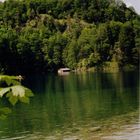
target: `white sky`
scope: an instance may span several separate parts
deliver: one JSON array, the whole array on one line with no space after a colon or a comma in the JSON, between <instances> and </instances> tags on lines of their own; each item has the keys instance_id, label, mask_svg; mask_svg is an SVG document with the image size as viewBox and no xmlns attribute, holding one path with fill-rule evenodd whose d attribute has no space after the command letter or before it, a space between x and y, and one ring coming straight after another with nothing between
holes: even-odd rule
<instances>
[{"instance_id":1,"label":"white sky","mask_svg":"<svg viewBox=\"0 0 140 140\"><path fill-rule=\"evenodd\" d=\"M140 14L140 0L123 0L129 8L129 6L133 6L138 14ZM4 0L0 0L1 1L6 1Z\"/></svg>"},{"instance_id":2,"label":"white sky","mask_svg":"<svg viewBox=\"0 0 140 140\"><path fill-rule=\"evenodd\" d=\"M128 7L130 6L133 6L138 14L140 14L140 0L123 0L124 2L124 4L125 2Z\"/></svg>"}]
</instances>

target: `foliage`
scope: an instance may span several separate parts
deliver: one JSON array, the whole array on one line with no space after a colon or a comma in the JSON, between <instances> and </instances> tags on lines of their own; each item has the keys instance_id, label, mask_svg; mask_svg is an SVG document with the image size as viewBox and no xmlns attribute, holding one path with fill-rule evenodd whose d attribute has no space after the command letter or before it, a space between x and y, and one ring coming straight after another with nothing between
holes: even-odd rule
<instances>
[{"instance_id":1,"label":"foliage","mask_svg":"<svg viewBox=\"0 0 140 140\"><path fill-rule=\"evenodd\" d=\"M32 97L33 95L32 91L29 89L21 85L22 84L18 81L16 81L20 79L19 78L15 76L9 76L4 75L0 76L0 84L1 82L0 90L0 97L2 97L6 96L12 105L15 105L18 101L19 100L21 102L25 103L29 103L29 97Z\"/></svg>"},{"instance_id":2,"label":"foliage","mask_svg":"<svg viewBox=\"0 0 140 140\"><path fill-rule=\"evenodd\" d=\"M0 75L0 98L8 98L8 101L13 105L14 105L19 101L23 103L29 103L29 98L33 96L33 94L31 90L21 85L21 80L23 79L22 76L12 76L4 75ZM5 119L10 112L11 114L11 109L8 107L1 107L0 110L0 120L3 119Z\"/></svg>"},{"instance_id":3,"label":"foliage","mask_svg":"<svg viewBox=\"0 0 140 140\"><path fill-rule=\"evenodd\" d=\"M6 0L4 3L0 2L0 72L8 74L19 74L24 73L24 74L36 72L41 72L54 71L61 67L67 66L73 69L80 67L91 67L104 65L104 63L110 61L110 62L115 61L122 67L129 64L138 67L139 63L140 43L140 17L133 8L127 8L125 4L118 0L46 0L19 0L21 1L13 0Z\"/></svg>"}]
</instances>

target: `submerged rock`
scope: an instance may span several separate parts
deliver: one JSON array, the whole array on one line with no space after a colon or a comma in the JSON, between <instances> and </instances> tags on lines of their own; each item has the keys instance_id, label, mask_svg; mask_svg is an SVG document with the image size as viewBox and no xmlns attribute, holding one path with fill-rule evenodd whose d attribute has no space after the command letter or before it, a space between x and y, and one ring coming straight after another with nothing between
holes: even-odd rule
<instances>
[{"instance_id":1,"label":"submerged rock","mask_svg":"<svg viewBox=\"0 0 140 140\"><path fill-rule=\"evenodd\" d=\"M81 140L76 136L70 136L68 137L64 137L63 140Z\"/></svg>"},{"instance_id":2,"label":"submerged rock","mask_svg":"<svg viewBox=\"0 0 140 140\"><path fill-rule=\"evenodd\" d=\"M101 127L99 126L97 127L95 127L89 128L89 132L94 132L102 130L101 129Z\"/></svg>"}]
</instances>

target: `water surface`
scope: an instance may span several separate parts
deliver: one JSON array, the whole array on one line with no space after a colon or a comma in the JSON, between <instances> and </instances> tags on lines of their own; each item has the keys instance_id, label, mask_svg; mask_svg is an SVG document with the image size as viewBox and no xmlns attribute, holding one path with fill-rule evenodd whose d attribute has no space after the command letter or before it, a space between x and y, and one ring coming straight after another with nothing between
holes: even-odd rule
<instances>
[{"instance_id":1,"label":"water surface","mask_svg":"<svg viewBox=\"0 0 140 140\"><path fill-rule=\"evenodd\" d=\"M94 128L97 128L98 134L102 132L104 136L105 125L108 125L113 128L120 121L120 125L126 129L125 125L134 126L138 126L139 120L139 114L131 115L135 112L138 112L139 106L139 78L137 72L105 73L93 73L85 73L79 74L71 73L65 76L59 76L56 74L41 75L37 75L26 77L25 85L32 89L35 94L31 101L29 105L19 103L16 106L12 107L12 112L6 120L0 121L0 139L6 140L15 139L30 139L34 140L43 139L51 139L49 140L58 139L87 139L86 136L89 132L92 137L92 131L94 134ZM111 136L113 140L113 138L113 131ZM83 135L82 132L85 132L84 137ZM123 123L127 121L127 124ZM119 120L124 120L122 122ZM111 120L111 123L108 121ZM117 117L121 116L121 118Z\"/></svg>"}]
</instances>

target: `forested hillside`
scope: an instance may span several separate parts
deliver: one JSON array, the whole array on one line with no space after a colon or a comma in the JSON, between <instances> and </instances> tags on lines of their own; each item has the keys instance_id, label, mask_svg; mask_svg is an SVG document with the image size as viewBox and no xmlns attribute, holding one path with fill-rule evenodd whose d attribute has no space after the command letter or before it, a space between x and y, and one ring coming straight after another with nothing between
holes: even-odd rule
<instances>
[{"instance_id":1,"label":"forested hillside","mask_svg":"<svg viewBox=\"0 0 140 140\"><path fill-rule=\"evenodd\" d=\"M139 63L140 41L140 17L133 8L127 8L125 4L118 0L8 0L3 3L0 3L0 72L8 74L54 71L61 67L69 67L72 69L79 69L83 68L86 69L92 67L99 68L110 62L116 63L120 68L129 67L138 68Z\"/></svg>"}]
</instances>

